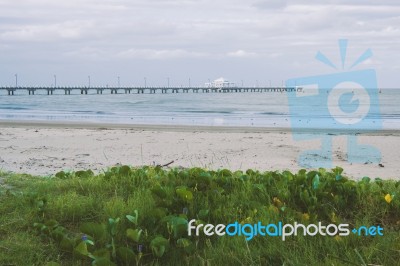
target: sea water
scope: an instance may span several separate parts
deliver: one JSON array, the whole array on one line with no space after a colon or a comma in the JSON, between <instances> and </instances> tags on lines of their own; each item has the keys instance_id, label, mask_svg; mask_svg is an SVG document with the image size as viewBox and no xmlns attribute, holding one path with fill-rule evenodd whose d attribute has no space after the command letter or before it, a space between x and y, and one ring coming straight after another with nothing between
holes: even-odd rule
<instances>
[{"instance_id":1,"label":"sea water","mask_svg":"<svg viewBox=\"0 0 400 266\"><path fill-rule=\"evenodd\" d=\"M0 91L0 120L14 121L63 122L128 124L147 125L181 125L204 126L265 127L289 128L291 119L298 115L297 119L303 119L300 114L289 114L288 98L285 92L251 92L229 93L200 93L136 94L110 94L105 90L103 95L94 94L82 95L75 91L70 95L64 95L61 90L52 95L44 95L47 91L37 91L35 95L28 95L27 91L20 90L13 96L6 95L6 91ZM374 114L383 121L383 129L400 129L400 90L394 89L383 89L379 95L380 114ZM321 117L317 111L314 115L319 119L333 119L330 117Z\"/></svg>"}]
</instances>

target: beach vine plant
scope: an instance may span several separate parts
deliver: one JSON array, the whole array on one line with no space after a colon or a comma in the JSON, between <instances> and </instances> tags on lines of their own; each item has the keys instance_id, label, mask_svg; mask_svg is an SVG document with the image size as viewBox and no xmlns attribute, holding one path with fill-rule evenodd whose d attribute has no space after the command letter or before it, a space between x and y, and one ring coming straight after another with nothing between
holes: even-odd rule
<instances>
[{"instance_id":1,"label":"beach vine plant","mask_svg":"<svg viewBox=\"0 0 400 266\"><path fill-rule=\"evenodd\" d=\"M96 175L91 170L74 172L60 172L50 179L42 180L27 193L18 194L4 193L0 196L22 200L30 206L29 222L42 242L55 247L58 259L47 261L53 265L59 264L126 265L202 265L227 263L234 264L286 264L293 265L309 262L321 264L361 263L389 264L400 260L398 241L400 225L400 182L382 180L365 177L358 181L347 178L339 166L331 170L321 169L313 171L301 170L297 172L283 171L262 172L250 169L244 172L224 169L214 171L200 168L180 169L175 168L166 170L160 166L133 168L129 166L117 166ZM237 221L241 223L276 223L280 220L284 223L347 223L354 226L367 225L379 225L385 228L385 238L371 238L367 241L352 235L348 237L293 237L284 242L277 238L257 237L247 243L243 236L229 237L187 236L188 221L196 219L196 224L227 224ZM298 255L299 249L308 254L306 258Z\"/></svg>"}]
</instances>

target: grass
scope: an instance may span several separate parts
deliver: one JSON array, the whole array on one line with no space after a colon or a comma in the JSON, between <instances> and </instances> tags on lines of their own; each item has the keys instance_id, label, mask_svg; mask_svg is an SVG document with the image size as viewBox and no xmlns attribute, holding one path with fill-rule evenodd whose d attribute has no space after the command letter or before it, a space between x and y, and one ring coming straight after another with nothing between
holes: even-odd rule
<instances>
[{"instance_id":1,"label":"grass","mask_svg":"<svg viewBox=\"0 0 400 266\"><path fill-rule=\"evenodd\" d=\"M3 183L0 187L0 265L208 265L396 265L400 259L400 182L377 180L372 181L366 177L359 181L350 180L342 175L342 169L290 172L259 172L254 170L232 172L228 170L210 171L198 168L165 170L159 167L131 168L127 166L111 168L97 176L89 170L72 173L59 172L55 177L36 177L6 173L0 173ZM226 224L236 222L253 224L260 221L264 224L281 222L292 224L297 221L306 224L334 224L347 223L352 228L362 226L380 226L384 228L384 236L359 236L352 234L348 236L289 236L284 242L278 237L255 237L247 242L244 236L187 236L187 222L195 218L197 223Z\"/></svg>"}]
</instances>

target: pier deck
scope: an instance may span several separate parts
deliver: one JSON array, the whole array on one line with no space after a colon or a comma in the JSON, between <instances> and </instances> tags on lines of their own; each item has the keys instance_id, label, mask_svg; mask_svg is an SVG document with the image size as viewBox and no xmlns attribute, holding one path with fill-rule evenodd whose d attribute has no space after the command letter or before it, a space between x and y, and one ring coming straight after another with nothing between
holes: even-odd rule
<instances>
[{"instance_id":1,"label":"pier deck","mask_svg":"<svg viewBox=\"0 0 400 266\"><path fill-rule=\"evenodd\" d=\"M118 94L123 93L127 94L136 93L141 94L146 93L150 94L161 93L163 94L168 93L190 93L188 92L197 93L229 93L252 92L286 92L301 91L301 88L270 87L235 87L225 88L191 87L0 87L0 94L13 95L17 92L23 91L30 95L34 95L38 91L44 91L48 95L53 95L55 91L62 92L66 95L77 94L103 94L103 92L111 94Z\"/></svg>"}]
</instances>

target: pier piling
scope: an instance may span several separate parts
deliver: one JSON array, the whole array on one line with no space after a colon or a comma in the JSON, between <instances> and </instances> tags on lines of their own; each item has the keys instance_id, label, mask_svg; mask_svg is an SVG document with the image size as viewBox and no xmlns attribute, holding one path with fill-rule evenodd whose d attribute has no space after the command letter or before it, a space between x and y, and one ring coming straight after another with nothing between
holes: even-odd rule
<instances>
[{"instance_id":1,"label":"pier piling","mask_svg":"<svg viewBox=\"0 0 400 266\"><path fill-rule=\"evenodd\" d=\"M164 94L171 93L179 93L181 89L181 93L189 93L190 91L194 93L199 93L200 89L204 93L227 93L250 92L256 92L260 93L265 92L277 92L281 93L288 92L301 92L303 89L299 87L259 87L261 88L253 87L254 88L244 87L239 88L237 87L223 87L219 88L209 87L128 87L120 88L114 87L110 88L100 87L0 87L0 96L2 91L7 91L7 94L11 96L15 94L17 90L27 91L29 95L35 95L36 90L43 90L47 92L47 95L53 95L55 91L60 90L64 90L64 95L70 95L72 91L78 91L78 93L87 95L89 90L94 90L98 94L103 94L104 90L110 89L111 94L118 94L118 90L120 89L125 91L125 94L130 94L132 90L136 90L137 94L141 94L148 93L153 94L160 93Z\"/></svg>"}]
</instances>

